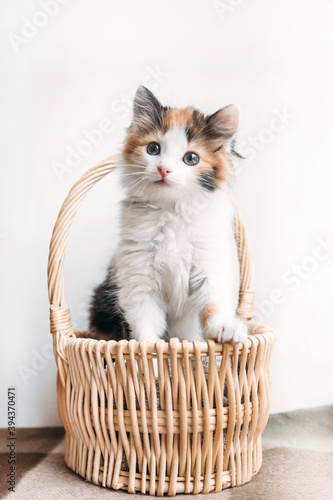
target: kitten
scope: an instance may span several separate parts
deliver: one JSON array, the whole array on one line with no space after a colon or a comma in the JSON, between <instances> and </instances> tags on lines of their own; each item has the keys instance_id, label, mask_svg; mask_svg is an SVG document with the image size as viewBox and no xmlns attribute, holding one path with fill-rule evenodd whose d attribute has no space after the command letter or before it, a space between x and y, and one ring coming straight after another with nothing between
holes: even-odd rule
<instances>
[{"instance_id":1,"label":"kitten","mask_svg":"<svg viewBox=\"0 0 333 500\"><path fill-rule=\"evenodd\" d=\"M237 109L231 104L208 116L192 108L179 109L164 107L149 90L141 86L137 90L134 100L133 121L129 129L118 167L123 187L127 196L122 205L120 240L105 281L95 289L90 312L90 329L93 337L118 340L131 338L155 342L159 339L177 337L181 340L214 339L220 342L243 342L247 336L247 329L244 322L236 317L239 289L239 265L233 229L234 209L228 186L232 173L233 140L238 126L239 118Z\"/></svg>"}]
</instances>

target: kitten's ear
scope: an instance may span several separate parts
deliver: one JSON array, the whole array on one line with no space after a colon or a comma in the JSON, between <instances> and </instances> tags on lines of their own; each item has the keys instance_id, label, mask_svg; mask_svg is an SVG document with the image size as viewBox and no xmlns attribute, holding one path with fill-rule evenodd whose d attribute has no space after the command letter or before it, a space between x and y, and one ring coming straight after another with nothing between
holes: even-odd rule
<instances>
[{"instance_id":1,"label":"kitten's ear","mask_svg":"<svg viewBox=\"0 0 333 500\"><path fill-rule=\"evenodd\" d=\"M142 129L161 128L163 120L163 113L165 109L151 91L144 86L140 86L137 90L134 98L133 109L133 124L134 128Z\"/></svg>"},{"instance_id":2,"label":"kitten's ear","mask_svg":"<svg viewBox=\"0 0 333 500\"><path fill-rule=\"evenodd\" d=\"M228 105L208 117L206 125L205 130L208 136L213 139L224 138L230 141L237 131L239 124L239 112L238 108L234 105Z\"/></svg>"}]
</instances>

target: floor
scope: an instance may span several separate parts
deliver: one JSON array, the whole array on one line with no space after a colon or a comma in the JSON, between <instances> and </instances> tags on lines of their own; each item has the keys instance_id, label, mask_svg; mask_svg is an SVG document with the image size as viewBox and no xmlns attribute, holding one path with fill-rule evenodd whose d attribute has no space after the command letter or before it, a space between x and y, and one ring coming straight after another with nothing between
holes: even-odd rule
<instances>
[{"instance_id":1,"label":"floor","mask_svg":"<svg viewBox=\"0 0 333 500\"><path fill-rule=\"evenodd\" d=\"M333 500L333 406L271 415L263 437L263 464L259 474L252 479L250 483L237 488L232 488L222 491L223 498L241 500L293 500L304 499ZM0 498L23 500L65 500L69 499L92 500L103 498L125 500L129 498L128 493L106 490L86 482L67 469L63 461L64 441L62 428L47 428L45 429L22 429L18 430L17 452L16 495L12 497L12 493L8 491L7 478L8 468L7 429L0 429ZM198 498L209 497L213 500L217 496L212 493ZM184 499L188 495L178 495L177 500ZM148 498L142 495L136 497Z\"/></svg>"}]
</instances>

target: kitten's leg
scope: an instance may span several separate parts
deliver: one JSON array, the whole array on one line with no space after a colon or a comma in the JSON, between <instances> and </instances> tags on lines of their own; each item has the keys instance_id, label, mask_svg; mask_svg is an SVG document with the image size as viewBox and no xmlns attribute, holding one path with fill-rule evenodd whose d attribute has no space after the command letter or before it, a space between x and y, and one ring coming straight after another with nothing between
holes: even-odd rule
<instances>
[{"instance_id":1,"label":"kitten's leg","mask_svg":"<svg viewBox=\"0 0 333 500\"><path fill-rule=\"evenodd\" d=\"M139 294L129 302L128 298L122 301L121 292L119 302L124 314L126 320L129 325L131 332L131 337L139 341L146 340L150 342L156 342L163 337L166 327L165 312L159 304L153 294Z\"/></svg>"},{"instance_id":2,"label":"kitten's leg","mask_svg":"<svg viewBox=\"0 0 333 500\"><path fill-rule=\"evenodd\" d=\"M220 247L218 252L214 253L210 252L203 261L204 268L207 278L206 282L207 290L207 303L200 312L199 316L204 338L207 339L214 339L220 342L243 342L246 340L248 331L245 322L236 316L236 311L238 303L239 285L239 265L237 257L237 251L233 240L220 241Z\"/></svg>"},{"instance_id":3,"label":"kitten's leg","mask_svg":"<svg viewBox=\"0 0 333 500\"><path fill-rule=\"evenodd\" d=\"M234 314L226 312L225 308L223 308L224 312L222 313L216 303L212 302L206 305L200 314L200 318L204 339L213 339L219 342L243 342L246 340L248 333L247 327L244 321L239 318Z\"/></svg>"},{"instance_id":4,"label":"kitten's leg","mask_svg":"<svg viewBox=\"0 0 333 500\"><path fill-rule=\"evenodd\" d=\"M149 294L141 298L137 303L132 305L129 311L125 312L125 316L130 325L132 333L132 338L134 338L138 341L146 340L155 343L164 335L166 327L165 313L159 305L153 295ZM153 360L153 366L155 379L158 379L158 363L156 357Z\"/></svg>"},{"instance_id":5,"label":"kitten's leg","mask_svg":"<svg viewBox=\"0 0 333 500\"><path fill-rule=\"evenodd\" d=\"M141 291L132 292L124 287L118 287L115 281L114 276L110 271L109 275L101 285L96 288L92 301L90 309L90 332L86 335L93 338L120 341L118 340L133 338L139 341L144 340L155 342L163 336L166 327L165 314L163 308L158 304L157 299L153 293L144 293Z\"/></svg>"},{"instance_id":6,"label":"kitten's leg","mask_svg":"<svg viewBox=\"0 0 333 500\"><path fill-rule=\"evenodd\" d=\"M174 337L178 337L180 341L185 340L185 339L191 342L195 340L203 340L201 327L197 311L191 309L184 312L181 317L174 318L169 316L168 321L168 339Z\"/></svg>"}]
</instances>

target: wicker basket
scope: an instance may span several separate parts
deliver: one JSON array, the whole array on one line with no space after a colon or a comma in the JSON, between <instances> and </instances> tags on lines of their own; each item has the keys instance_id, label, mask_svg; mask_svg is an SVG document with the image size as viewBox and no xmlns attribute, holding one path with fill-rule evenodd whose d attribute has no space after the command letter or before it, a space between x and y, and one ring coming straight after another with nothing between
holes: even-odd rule
<instances>
[{"instance_id":1,"label":"wicker basket","mask_svg":"<svg viewBox=\"0 0 333 500\"><path fill-rule=\"evenodd\" d=\"M89 189L98 181L113 170L115 159L111 157L89 170L73 187L63 205L53 232L50 248L48 274L51 330L58 373L57 385L59 414L66 431L65 461L68 467L88 481L110 488L161 496L165 494L218 492L227 487L245 484L259 471L262 460L261 436L268 420L270 393L269 361L275 337L270 329L250 321L253 317L253 277L249 246L241 219L237 216L235 236L238 244L241 273L241 288L239 300L238 315L248 321L251 334L244 345L218 344L213 341L192 343L172 338L169 343L160 340L156 344L131 340L118 342L76 338L65 297L63 266L66 241L73 217ZM155 379L153 357L158 359L158 383Z\"/></svg>"}]
</instances>

